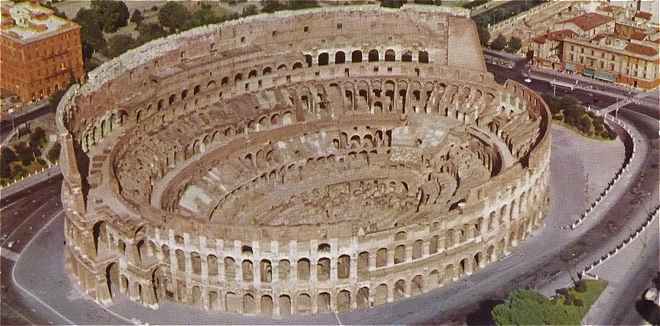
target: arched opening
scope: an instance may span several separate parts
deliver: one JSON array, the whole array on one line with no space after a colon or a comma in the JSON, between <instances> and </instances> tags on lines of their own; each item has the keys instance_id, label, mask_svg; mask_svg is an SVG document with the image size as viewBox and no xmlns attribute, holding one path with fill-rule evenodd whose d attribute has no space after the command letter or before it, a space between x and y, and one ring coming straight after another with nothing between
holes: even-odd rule
<instances>
[{"instance_id":1,"label":"arched opening","mask_svg":"<svg viewBox=\"0 0 660 326\"><path fill-rule=\"evenodd\" d=\"M440 273L438 270L434 270L429 274L428 283L429 288L433 288L437 286L441 283Z\"/></svg>"},{"instance_id":2,"label":"arched opening","mask_svg":"<svg viewBox=\"0 0 660 326\"><path fill-rule=\"evenodd\" d=\"M306 62L308 67L311 67L313 63L313 59L311 55L307 54L305 56L305 62Z\"/></svg>"},{"instance_id":3,"label":"arched opening","mask_svg":"<svg viewBox=\"0 0 660 326\"><path fill-rule=\"evenodd\" d=\"M406 284L405 280L400 279L396 282L394 286L394 300L398 300L404 298L406 293L406 288L405 290Z\"/></svg>"},{"instance_id":4,"label":"arched opening","mask_svg":"<svg viewBox=\"0 0 660 326\"><path fill-rule=\"evenodd\" d=\"M370 307L369 300L369 288L367 287L363 287L358 290L356 299L357 301L357 308L360 309L365 309Z\"/></svg>"},{"instance_id":5,"label":"arched opening","mask_svg":"<svg viewBox=\"0 0 660 326\"><path fill-rule=\"evenodd\" d=\"M335 64L344 64L345 62L345 54L343 51L339 51L335 53Z\"/></svg>"},{"instance_id":6,"label":"arched opening","mask_svg":"<svg viewBox=\"0 0 660 326\"><path fill-rule=\"evenodd\" d=\"M331 248L329 244L325 243L322 243L318 245L317 249L319 253L330 253Z\"/></svg>"},{"instance_id":7,"label":"arched opening","mask_svg":"<svg viewBox=\"0 0 660 326\"><path fill-rule=\"evenodd\" d=\"M323 292L318 294L317 300L317 304L318 312L321 313L325 313L330 312L331 306L330 308L331 303L331 299L330 294L326 292Z\"/></svg>"},{"instance_id":8,"label":"arched opening","mask_svg":"<svg viewBox=\"0 0 660 326\"><path fill-rule=\"evenodd\" d=\"M242 79L242 75L243 74L239 73L235 75L235 81L233 82L237 83L241 81Z\"/></svg>"},{"instance_id":9,"label":"arched opening","mask_svg":"<svg viewBox=\"0 0 660 326\"><path fill-rule=\"evenodd\" d=\"M192 304L194 305L198 305L202 304L201 291L200 287L198 286L193 286L192 291Z\"/></svg>"},{"instance_id":10,"label":"arched opening","mask_svg":"<svg viewBox=\"0 0 660 326\"><path fill-rule=\"evenodd\" d=\"M280 316L286 317L291 315L291 300L290 296L286 295L280 295L278 299L279 310Z\"/></svg>"},{"instance_id":11,"label":"arched opening","mask_svg":"<svg viewBox=\"0 0 660 326\"><path fill-rule=\"evenodd\" d=\"M185 257L184 253L181 249L177 249L175 252L177 262L178 270L184 272L185 272Z\"/></svg>"},{"instance_id":12,"label":"arched opening","mask_svg":"<svg viewBox=\"0 0 660 326\"><path fill-rule=\"evenodd\" d=\"M433 235L435 236L431 237L429 245L429 252L430 254L434 254L438 252L439 248L439 236L437 235Z\"/></svg>"},{"instance_id":13,"label":"arched opening","mask_svg":"<svg viewBox=\"0 0 660 326\"><path fill-rule=\"evenodd\" d=\"M227 292L225 295L225 310L228 312L236 313L240 313L241 311L242 301L240 297L234 293L232 292Z\"/></svg>"},{"instance_id":14,"label":"arched opening","mask_svg":"<svg viewBox=\"0 0 660 326\"><path fill-rule=\"evenodd\" d=\"M301 62L297 62L293 65L292 69L295 70L303 68L303 64Z\"/></svg>"},{"instance_id":15,"label":"arched opening","mask_svg":"<svg viewBox=\"0 0 660 326\"><path fill-rule=\"evenodd\" d=\"M218 275L218 264L217 257L214 255L210 255L207 257L208 271L208 275L213 276Z\"/></svg>"},{"instance_id":16,"label":"arched opening","mask_svg":"<svg viewBox=\"0 0 660 326\"><path fill-rule=\"evenodd\" d=\"M106 267L106 280L110 295L113 300L116 296L120 294L119 286L120 288L119 272L119 268L118 264L113 262Z\"/></svg>"},{"instance_id":17,"label":"arched opening","mask_svg":"<svg viewBox=\"0 0 660 326\"><path fill-rule=\"evenodd\" d=\"M193 272L194 274L201 275L201 259L200 255L196 252L192 252L191 255L192 266Z\"/></svg>"},{"instance_id":18,"label":"arched opening","mask_svg":"<svg viewBox=\"0 0 660 326\"><path fill-rule=\"evenodd\" d=\"M388 286L385 284L380 284L376 289L375 291L374 300L375 305L379 305L387 303L388 295Z\"/></svg>"},{"instance_id":19,"label":"arched opening","mask_svg":"<svg viewBox=\"0 0 660 326\"><path fill-rule=\"evenodd\" d=\"M248 78L253 78L257 77L257 71L255 70L251 70L248 75Z\"/></svg>"},{"instance_id":20,"label":"arched opening","mask_svg":"<svg viewBox=\"0 0 660 326\"><path fill-rule=\"evenodd\" d=\"M419 51L418 56L418 61L421 63L429 63L429 55L427 51Z\"/></svg>"},{"instance_id":21,"label":"arched opening","mask_svg":"<svg viewBox=\"0 0 660 326\"><path fill-rule=\"evenodd\" d=\"M301 259L297 261L297 276L298 280L305 281L309 281L310 277L310 263L308 259L304 258Z\"/></svg>"},{"instance_id":22,"label":"arched opening","mask_svg":"<svg viewBox=\"0 0 660 326\"><path fill-rule=\"evenodd\" d=\"M255 303L254 296L251 294L245 294L243 297L243 312L247 314L254 314L255 312Z\"/></svg>"},{"instance_id":23,"label":"arched opening","mask_svg":"<svg viewBox=\"0 0 660 326\"><path fill-rule=\"evenodd\" d=\"M254 280L254 276L253 263L249 260L243 260L242 264L242 277L244 282L251 282Z\"/></svg>"},{"instance_id":24,"label":"arched opening","mask_svg":"<svg viewBox=\"0 0 660 326\"><path fill-rule=\"evenodd\" d=\"M261 314L268 316L272 315L273 309L273 300L271 296L267 295L263 295L261 298L260 303L260 310Z\"/></svg>"},{"instance_id":25,"label":"arched opening","mask_svg":"<svg viewBox=\"0 0 660 326\"><path fill-rule=\"evenodd\" d=\"M272 68L270 67L265 67L262 71L262 76L264 76L268 75L272 73ZM272 301L272 298L271 299Z\"/></svg>"},{"instance_id":26,"label":"arched opening","mask_svg":"<svg viewBox=\"0 0 660 326\"><path fill-rule=\"evenodd\" d=\"M354 63L358 63L362 62L362 51L358 50L356 50L352 52L351 61Z\"/></svg>"},{"instance_id":27,"label":"arched opening","mask_svg":"<svg viewBox=\"0 0 660 326\"><path fill-rule=\"evenodd\" d=\"M369 253L367 252L361 252L358 256L358 276L360 277L364 277L368 275L369 267Z\"/></svg>"},{"instance_id":28,"label":"arched opening","mask_svg":"<svg viewBox=\"0 0 660 326\"><path fill-rule=\"evenodd\" d=\"M305 293L302 293L298 295L296 303L297 312L302 314L306 314L311 312L312 303L310 295Z\"/></svg>"},{"instance_id":29,"label":"arched opening","mask_svg":"<svg viewBox=\"0 0 660 326\"><path fill-rule=\"evenodd\" d=\"M376 256L376 267L383 267L387 265L387 261L388 251L386 248L382 248L378 250Z\"/></svg>"},{"instance_id":30,"label":"arched opening","mask_svg":"<svg viewBox=\"0 0 660 326\"><path fill-rule=\"evenodd\" d=\"M379 55L378 50L373 49L368 52L368 61L371 62L375 62L379 61Z\"/></svg>"},{"instance_id":31,"label":"arched opening","mask_svg":"<svg viewBox=\"0 0 660 326\"><path fill-rule=\"evenodd\" d=\"M236 264L234 259L230 257L225 257L224 259L225 275L225 279L229 281L237 279L236 278Z\"/></svg>"},{"instance_id":32,"label":"arched opening","mask_svg":"<svg viewBox=\"0 0 660 326\"><path fill-rule=\"evenodd\" d=\"M420 238L420 240L416 240L413 245L412 259L414 260L417 259L421 258L423 253L423 242Z\"/></svg>"},{"instance_id":33,"label":"arched opening","mask_svg":"<svg viewBox=\"0 0 660 326\"><path fill-rule=\"evenodd\" d=\"M272 266L270 261L265 259L261 261L260 266L260 279L262 283L270 283L272 280Z\"/></svg>"},{"instance_id":34,"label":"arched opening","mask_svg":"<svg viewBox=\"0 0 660 326\"><path fill-rule=\"evenodd\" d=\"M278 276L280 281L287 281L289 280L290 270L290 262L287 260L280 260L279 264L278 265Z\"/></svg>"},{"instance_id":35,"label":"arched opening","mask_svg":"<svg viewBox=\"0 0 660 326\"><path fill-rule=\"evenodd\" d=\"M322 258L318 260L317 267L317 280L321 282L328 281L330 278L331 268L331 264L330 259L326 258Z\"/></svg>"},{"instance_id":36,"label":"arched opening","mask_svg":"<svg viewBox=\"0 0 660 326\"><path fill-rule=\"evenodd\" d=\"M337 311L340 312L345 312L350 311L351 307L351 295L349 291L347 290L343 290L338 293L337 300Z\"/></svg>"},{"instance_id":37,"label":"arched opening","mask_svg":"<svg viewBox=\"0 0 660 326\"><path fill-rule=\"evenodd\" d=\"M329 61L329 57L328 53L320 53L318 57L318 65L321 66L328 65Z\"/></svg>"},{"instance_id":38,"label":"arched opening","mask_svg":"<svg viewBox=\"0 0 660 326\"><path fill-rule=\"evenodd\" d=\"M402 62L412 62L412 52L408 51L404 52L401 59Z\"/></svg>"},{"instance_id":39,"label":"arched opening","mask_svg":"<svg viewBox=\"0 0 660 326\"><path fill-rule=\"evenodd\" d=\"M388 49L385 53L385 61L390 62L394 62L396 59L396 55L394 50L390 49Z\"/></svg>"},{"instance_id":40,"label":"arched opening","mask_svg":"<svg viewBox=\"0 0 660 326\"><path fill-rule=\"evenodd\" d=\"M424 289L423 275L417 275L412 279L411 284L411 295L417 295L423 293Z\"/></svg>"},{"instance_id":41,"label":"arched opening","mask_svg":"<svg viewBox=\"0 0 660 326\"><path fill-rule=\"evenodd\" d=\"M350 277L350 256L346 255L342 255L338 257L337 266L337 277L340 279L346 279Z\"/></svg>"},{"instance_id":42,"label":"arched opening","mask_svg":"<svg viewBox=\"0 0 660 326\"><path fill-rule=\"evenodd\" d=\"M400 245L395 248L394 259L394 264L398 264L403 263L406 261L406 249L405 245Z\"/></svg>"}]
</instances>

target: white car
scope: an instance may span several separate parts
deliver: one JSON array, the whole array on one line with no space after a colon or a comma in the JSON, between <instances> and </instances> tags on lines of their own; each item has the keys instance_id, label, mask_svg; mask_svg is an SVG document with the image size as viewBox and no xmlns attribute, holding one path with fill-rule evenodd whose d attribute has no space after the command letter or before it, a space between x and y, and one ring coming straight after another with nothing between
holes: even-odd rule
<instances>
[{"instance_id":1,"label":"white car","mask_svg":"<svg viewBox=\"0 0 660 326\"><path fill-rule=\"evenodd\" d=\"M524 81L526 83L530 83L533 81L529 78L525 78Z\"/></svg>"}]
</instances>

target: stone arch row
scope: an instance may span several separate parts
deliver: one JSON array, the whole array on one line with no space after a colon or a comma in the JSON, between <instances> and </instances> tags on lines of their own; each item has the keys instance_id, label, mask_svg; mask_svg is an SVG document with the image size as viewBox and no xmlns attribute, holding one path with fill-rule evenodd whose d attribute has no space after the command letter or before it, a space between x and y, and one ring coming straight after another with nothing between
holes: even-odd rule
<instances>
[{"instance_id":1,"label":"stone arch row","mask_svg":"<svg viewBox=\"0 0 660 326\"><path fill-rule=\"evenodd\" d=\"M323 66L331 64L360 63L363 62L377 62L381 61L390 62L407 62L430 63L429 53L425 50L420 50L415 52L410 50L405 50L401 51L397 54L396 50L389 48L384 50L380 49L362 50L364 49L346 50L336 50L333 55L330 51L319 51L318 55L305 54L305 61L308 67L314 65Z\"/></svg>"}]
</instances>

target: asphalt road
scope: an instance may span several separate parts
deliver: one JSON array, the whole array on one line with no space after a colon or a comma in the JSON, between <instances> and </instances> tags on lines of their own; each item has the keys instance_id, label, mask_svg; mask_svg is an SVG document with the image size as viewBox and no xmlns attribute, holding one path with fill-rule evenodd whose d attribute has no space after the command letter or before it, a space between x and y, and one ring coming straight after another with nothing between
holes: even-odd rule
<instances>
[{"instance_id":1,"label":"asphalt road","mask_svg":"<svg viewBox=\"0 0 660 326\"><path fill-rule=\"evenodd\" d=\"M10 133L14 127L17 127L22 124L26 122L30 121L43 115L48 113L55 112L56 108L49 105L45 105L45 106L25 114L19 116L13 119L12 118L8 118L0 120L0 142L3 142Z\"/></svg>"}]
</instances>

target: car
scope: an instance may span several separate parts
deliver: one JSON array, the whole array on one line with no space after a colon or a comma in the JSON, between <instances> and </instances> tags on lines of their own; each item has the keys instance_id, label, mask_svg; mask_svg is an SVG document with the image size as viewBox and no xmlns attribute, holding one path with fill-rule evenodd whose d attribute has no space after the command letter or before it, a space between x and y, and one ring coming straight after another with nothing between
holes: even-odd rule
<instances>
[{"instance_id":1,"label":"car","mask_svg":"<svg viewBox=\"0 0 660 326\"><path fill-rule=\"evenodd\" d=\"M524 81L526 83L530 83L533 81L529 78L525 78Z\"/></svg>"}]
</instances>

